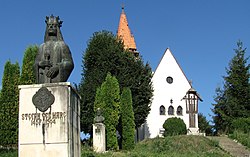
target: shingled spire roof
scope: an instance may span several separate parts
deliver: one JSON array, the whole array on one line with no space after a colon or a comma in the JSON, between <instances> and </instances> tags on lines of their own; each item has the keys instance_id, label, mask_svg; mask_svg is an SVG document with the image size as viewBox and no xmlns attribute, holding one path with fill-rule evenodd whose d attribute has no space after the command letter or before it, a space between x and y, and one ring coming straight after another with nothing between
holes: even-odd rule
<instances>
[{"instance_id":1,"label":"shingled spire roof","mask_svg":"<svg viewBox=\"0 0 250 157\"><path fill-rule=\"evenodd\" d=\"M118 37L121 38L124 43L125 48L132 52L136 54L138 54L135 41L134 36L132 34L128 25L128 23L125 12L124 11L124 5L122 8L122 12L120 16L120 20L118 29L117 34Z\"/></svg>"}]
</instances>

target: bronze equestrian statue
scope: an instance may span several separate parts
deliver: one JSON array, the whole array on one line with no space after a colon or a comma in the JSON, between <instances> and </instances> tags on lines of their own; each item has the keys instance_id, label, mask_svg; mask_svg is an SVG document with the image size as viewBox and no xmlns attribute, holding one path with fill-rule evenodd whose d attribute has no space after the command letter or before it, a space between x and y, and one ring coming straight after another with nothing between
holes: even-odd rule
<instances>
[{"instance_id":1,"label":"bronze equestrian statue","mask_svg":"<svg viewBox=\"0 0 250 157\"><path fill-rule=\"evenodd\" d=\"M60 20L58 16L56 17L52 15L50 17L46 16L46 20L45 21L47 25L46 28L44 40L44 43L40 45L37 56L36 55L35 65L36 83L41 84L45 83L49 83L66 82L72 71L74 67L74 65L70 50L67 44L64 42L60 29L61 26L63 21Z\"/></svg>"}]
</instances>

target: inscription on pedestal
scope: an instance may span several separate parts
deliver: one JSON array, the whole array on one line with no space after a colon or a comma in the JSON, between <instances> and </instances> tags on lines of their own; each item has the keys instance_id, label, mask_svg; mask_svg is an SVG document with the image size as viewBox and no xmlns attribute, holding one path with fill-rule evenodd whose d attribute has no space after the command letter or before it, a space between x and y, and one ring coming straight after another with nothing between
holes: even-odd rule
<instances>
[{"instance_id":1,"label":"inscription on pedestal","mask_svg":"<svg viewBox=\"0 0 250 157\"><path fill-rule=\"evenodd\" d=\"M66 112L54 112L50 113L26 113L21 115L22 117L22 121L30 121L32 127L34 124L35 126L43 124L48 125L56 124L56 120L60 119L61 120L65 121L66 120L66 116L67 116Z\"/></svg>"}]
</instances>

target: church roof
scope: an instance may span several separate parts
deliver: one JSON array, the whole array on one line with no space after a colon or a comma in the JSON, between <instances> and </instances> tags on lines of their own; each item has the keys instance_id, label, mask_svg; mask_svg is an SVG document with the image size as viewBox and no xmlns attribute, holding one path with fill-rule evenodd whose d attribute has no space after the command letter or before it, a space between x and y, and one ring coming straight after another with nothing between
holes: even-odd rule
<instances>
[{"instance_id":1,"label":"church roof","mask_svg":"<svg viewBox=\"0 0 250 157\"><path fill-rule=\"evenodd\" d=\"M132 34L128 25L128 23L125 12L124 11L124 7L122 7L122 12L120 16L120 20L118 28L117 35L120 39L121 38L124 43L125 49L128 49L132 51L136 51L136 45L134 37Z\"/></svg>"}]
</instances>

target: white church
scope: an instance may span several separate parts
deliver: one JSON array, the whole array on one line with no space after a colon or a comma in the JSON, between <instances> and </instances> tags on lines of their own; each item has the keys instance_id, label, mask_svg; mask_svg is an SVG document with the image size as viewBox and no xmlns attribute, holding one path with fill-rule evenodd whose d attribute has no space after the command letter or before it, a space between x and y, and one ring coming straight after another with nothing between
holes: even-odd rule
<instances>
[{"instance_id":1,"label":"white church","mask_svg":"<svg viewBox=\"0 0 250 157\"><path fill-rule=\"evenodd\" d=\"M176 60L168 47L165 52L153 75L152 81L154 90L152 102L151 106L151 110L147 118L147 121L144 127L146 131L145 137L153 138L158 136L162 136L163 132L164 132L163 125L166 119L173 117L177 117L183 119L186 125L189 134L195 135L199 134L198 121L198 100L201 100L200 96L196 92L192 87L190 83Z\"/></svg>"},{"instance_id":2,"label":"white church","mask_svg":"<svg viewBox=\"0 0 250 157\"><path fill-rule=\"evenodd\" d=\"M153 89L154 89L151 107L151 110L148 116L145 124L140 128L139 133L139 140L147 138L154 138L158 136L161 137L164 131L163 125L165 121L169 118L174 117L182 118L187 128L187 134L199 135L198 120L198 100L203 101L202 100L198 93L193 89L191 84L185 75L183 71L169 48L167 48L162 57L153 75L152 79ZM118 26L117 36L122 38L126 49L128 49L138 57L138 54L134 38L129 28L127 19L123 7L122 12L120 17L119 28Z\"/></svg>"}]
</instances>

